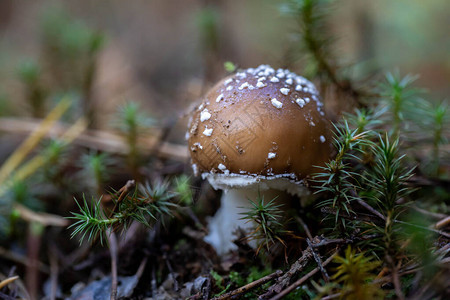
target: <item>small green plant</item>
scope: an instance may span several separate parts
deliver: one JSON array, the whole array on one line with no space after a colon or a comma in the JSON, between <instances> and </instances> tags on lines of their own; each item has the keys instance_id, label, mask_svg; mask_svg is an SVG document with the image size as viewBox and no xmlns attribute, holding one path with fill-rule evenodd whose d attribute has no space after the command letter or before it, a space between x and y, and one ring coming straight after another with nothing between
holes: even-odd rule
<instances>
[{"instance_id":1,"label":"small green plant","mask_svg":"<svg viewBox=\"0 0 450 300\"><path fill-rule=\"evenodd\" d=\"M384 122L380 119L387 110L378 106L372 109L368 108L356 109L355 108L354 113L344 113L345 119L348 123L349 128L356 129L356 133L366 132L366 135L371 134L377 131Z\"/></svg>"},{"instance_id":2,"label":"small green plant","mask_svg":"<svg viewBox=\"0 0 450 300\"><path fill-rule=\"evenodd\" d=\"M402 164L402 159L404 156L399 156L399 144L398 139L391 142L387 135L384 139L380 138L379 145L376 145L374 149L375 156L374 167L367 177L369 187L372 189L371 198L379 207L379 211L383 214L385 223L383 235L384 237L384 246L385 254L393 257L397 256L395 252L397 248L394 244L396 239L398 226L394 223L400 216L402 207L407 203L399 204L398 202L401 198L406 203L406 196L413 191L405 185L406 181L412 176L413 169L407 169Z\"/></svg>"},{"instance_id":3,"label":"small green plant","mask_svg":"<svg viewBox=\"0 0 450 300\"><path fill-rule=\"evenodd\" d=\"M72 219L76 221L68 228L73 228L72 237L80 235L80 243L87 239L90 243L99 238L102 245L106 235L112 230L114 231L120 228L125 232L131 222L136 221L150 227L154 222L159 221L163 222L164 218L172 216L172 210L176 209L178 205L174 201L176 194L169 191L169 186L168 182L159 183L157 182L152 185L148 184L140 185L131 191L118 192L111 194L114 206L112 210L105 209L102 205L101 198L97 199L93 198L89 201L83 195L83 200L81 204L75 199L80 212L72 212Z\"/></svg>"},{"instance_id":4,"label":"small green plant","mask_svg":"<svg viewBox=\"0 0 450 300\"><path fill-rule=\"evenodd\" d=\"M60 89L59 92L72 92L80 95L82 112L87 119L91 126L96 126L95 112L92 100L92 90L97 68L97 58L105 42L105 36L99 31L94 29L83 22L73 18L63 9L59 7L50 7L43 16L41 24L41 40L43 51L44 64L52 84Z\"/></svg>"},{"instance_id":5,"label":"small green plant","mask_svg":"<svg viewBox=\"0 0 450 300\"><path fill-rule=\"evenodd\" d=\"M329 79L332 81L338 81L334 69L331 65L331 54L330 45L331 39L328 35L325 26L324 18L326 17L329 10L329 1L325 0L291 0L285 2L281 9L281 12L291 16L295 19L298 24L300 41L300 52L305 56L304 60L309 63L308 68L311 76L317 76Z\"/></svg>"},{"instance_id":6,"label":"small green plant","mask_svg":"<svg viewBox=\"0 0 450 300\"><path fill-rule=\"evenodd\" d=\"M252 222L257 225L251 233L245 238L256 241L258 245L256 253L258 253L264 245L269 253L271 245L272 245L278 242L285 246L286 246L282 236L286 232L282 223L281 224L282 214L280 208L283 204L276 204L276 198L266 202L263 196L258 195L256 201L249 199L252 206L249 211L242 213L243 217L241 219L247 220L247 222Z\"/></svg>"},{"instance_id":7,"label":"small green plant","mask_svg":"<svg viewBox=\"0 0 450 300\"><path fill-rule=\"evenodd\" d=\"M332 10L332 5L333 1L327 0L288 0L281 6L281 13L285 14L293 18L298 23L298 41L293 50L295 56L293 60L301 60L304 66L302 73L308 77L319 78L324 86L330 86L339 94L348 96L346 102L350 99L354 101L355 106L363 107L367 105L361 99L369 93L359 86L361 84L356 84L354 79L348 78L350 77L340 65L344 65L335 58L339 57L334 53L332 43L334 39L331 35L327 27L327 20Z\"/></svg>"},{"instance_id":8,"label":"small green plant","mask_svg":"<svg viewBox=\"0 0 450 300\"><path fill-rule=\"evenodd\" d=\"M389 116L388 122L392 125L392 135L394 138L400 136L400 131L408 125L405 115L408 113L409 107L414 107L414 102L420 90L412 87L412 85L417 78L417 76L408 75L401 77L398 72L393 73L387 73L385 77L385 82L380 85L380 91L382 103L386 106L389 113L387 116Z\"/></svg>"},{"instance_id":9,"label":"small green plant","mask_svg":"<svg viewBox=\"0 0 450 300\"><path fill-rule=\"evenodd\" d=\"M207 55L218 52L219 46L219 12L212 7L204 7L198 14L196 17L197 26L199 30L201 35L202 49L204 49L206 53L204 54Z\"/></svg>"},{"instance_id":10,"label":"small green plant","mask_svg":"<svg viewBox=\"0 0 450 300\"><path fill-rule=\"evenodd\" d=\"M399 142L398 138L393 141L386 135L384 139L380 137L379 144L374 146L374 150L375 158L373 171L370 175L370 187L375 191L374 198L380 206L386 217L391 212L392 214L397 207L397 200L403 198L411 192L411 190L405 186L406 181L412 176L412 169L407 169L402 165L404 156L399 154Z\"/></svg>"},{"instance_id":11,"label":"small green plant","mask_svg":"<svg viewBox=\"0 0 450 300\"><path fill-rule=\"evenodd\" d=\"M5 93L0 90L0 116L6 116L10 115L11 111L10 110L10 106L7 95Z\"/></svg>"},{"instance_id":12,"label":"small green plant","mask_svg":"<svg viewBox=\"0 0 450 300\"><path fill-rule=\"evenodd\" d=\"M98 236L102 245L106 233L111 226L120 221L116 218L112 219L108 218L105 211L101 205L101 198L97 200L93 198L89 202L83 195L83 203L81 204L75 199L76 202L80 210L80 213L76 213L72 212L73 217L69 217L77 222L68 227L74 229L71 235L72 239L79 234L81 234L80 240L80 244L87 238L88 241L94 241Z\"/></svg>"},{"instance_id":13,"label":"small green plant","mask_svg":"<svg viewBox=\"0 0 450 300\"><path fill-rule=\"evenodd\" d=\"M83 180L92 193L94 193L99 196L103 194L103 187L104 183L108 180L112 167L115 162L107 153L103 153L89 152L90 153L83 154L80 159L80 165L82 169L79 175L82 176Z\"/></svg>"},{"instance_id":14,"label":"small green plant","mask_svg":"<svg viewBox=\"0 0 450 300\"><path fill-rule=\"evenodd\" d=\"M26 96L26 100L31 109L31 113L32 117L37 118L44 118L46 111L46 101L47 93L42 82L42 72L41 68L38 63L32 60L26 60L21 63L18 69L18 74L20 79L25 86Z\"/></svg>"},{"instance_id":15,"label":"small green plant","mask_svg":"<svg viewBox=\"0 0 450 300\"><path fill-rule=\"evenodd\" d=\"M448 141L445 136L444 133L444 130L449 127L447 126L449 122L448 104L445 100L435 105L431 110L431 121L430 128L433 133L433 144L432 157L433 157L431 174L434 174L439 177L440 173L439 167L440 165L440 151L441 145L448 143Z\"/></svg>"},{"instance_id":16,"label":"small green plant","mask_svg":"<svg viewBox=\"0 0 450 300\"><path fill-rule=\"evenodd\" d=\"M29 190L24 182L21 181L17 182L13 182L11 187L5 195L0 196L0 240L7 237L11 235L14 230L16 222L18 218L13 207L14 203L27 203L29 199L31 199Z\"/></svg>"},{"instance_id":17,"label":"small green plant","mask_svg":"<svg viewBox=\"0 0 450 300\"><path fill-rule=\"evenodd\" d=\"M364 253L356 253L356 251L349 246L346 250L344 256L336 256L334 260L338 265L336 268L336 272L331 278L336 283L341 284L341 288L339 290L340 294L339 299L352 299L356 300L363 299L381 299L383 295L382 291L377 285L373 283L375 276L373 273L380 264L380 262L375 260L371 257L364 256Z\"/></svg>"},{"instance_id":18,"label":"small green plant","mask_svg":"<svg viewBox=\"0 0 450 300\"><path fill-rule=\"evenodd\" d=\"M178 195L180 199L181 202L185 205L191 205L193 200L193 194L192 189L190 183L190 177L186 176L187 175L182 175L180 176L175 178L175 191Z\"/></svg>"},{"instance_id":19,"label":"small green plant","mask_svg":"<svg viewBox=\"0 0 450 300\"><path fill-rule=\"evenodd\" d=\"M433 145L423 160L424 165L422 169L425 173L435 177L446 176L445 172L440 168L443 155L442 147L449 143L448 142L450 117L449 110L448 101L442 101L437 103L433 103L429 101L423 100L414 112L414 118L415 124L418 124L416 132L425 132L416 136L413 142L420 145L425 143Z\"/></svg>"},{"instance_id":20,"label":"small green plant","mask_svg":"<svg viewBox=\"0 0 450 300\"><path fill-rule=\"evenodd\" d=\"M429 219L418 213L409 213L406 218L406 223L402 224L399 233L400 238L408 241L406 248L407 252L412 258L415 261L424 269L419 276L429 281L439 270L441 265L437 263L438 255L434 249L433 244L437 237L435 232L433 232L426 229L429 228L433 225ZM416 226L411 226L410 224L418 225Z\"/></svg>"},{"instance_id":21,"label":"small green plant","mask_svg":"<svg viewBox=\"0 0 450 300\"><path fill-rule=\"evenodd\" d=\"M338 228L342 235L347 235L351 232L347 228L351 222L346 217L342 217L342 213L348 216L354 215L351 204L355 199L359 174L352 170L351 161L358 161L361 159L356 155L361 153L361 146L367 146L371 144L370 140L366 139L368 132L360 132L359 128L352 130L349 127L348 123L345 119L342 126L335 126L336 131L334 143L338 151L336 157L323 167L321 167L321 173L317 173L313 177L316 184L317 193L323 193L332 197L321 201L318 205L320 207L330 207L334 212L334 218L335 228ZM327 216L331 217L331 214Z\"/></svg>"},{"instance_id":22,"label":"small green plant","mask_svg":"<svg viewBox=\"0 0 450 300\"><path fill-rule=\"evenodd\" d=\"M128 147L127 162L129 168L135 178L139 179L140 177L138 169L142 162L142 155L138 145L138 140L150 127L154 125L154 120L141 111L139 103L133 102L127 102L119 108L118 112L113 125L121 131L125 138Z\"/></svg>"},{"instance_id":23,"label":"small green plant","mask_svg":"<svg viewBox=\"0 0 450 300\"><path fill-rule=\"evenodd\" d=\"M45 164L41 170L43 174L43 181L50 181L56 184L60 184L63 180L62 170L62 166L68 156L67 151L67 143L59 139L52 139L44 144L44 146L41 152L46 161Z\"/></svg>"},{"instance_id":24,"label":"small green plant","mask_svg":"<svg viewBox=\"0 0 450 300\"><path fill-rule=\"evenodd\" d=\"M157 181L151 185L147 182L143 184L139 185L139 192L141 196L139 198L139 202L143 204L147 205L147 209L142 208L138 206L141 222L149 226L149 224L144 222L146 219L144 216L148 215L151 219L160 221L164 223L164 216L172 217L172 211L179 206L178 204L173 202L173 199L178 196L178 194L169 190L170 186L170 181L165 181L161 182ZM121 211L126 211L127 204L128 203L124 202L124 207L119 209ZM132 199L127 199L128 201Z\"/></svg>"}]
</instances>

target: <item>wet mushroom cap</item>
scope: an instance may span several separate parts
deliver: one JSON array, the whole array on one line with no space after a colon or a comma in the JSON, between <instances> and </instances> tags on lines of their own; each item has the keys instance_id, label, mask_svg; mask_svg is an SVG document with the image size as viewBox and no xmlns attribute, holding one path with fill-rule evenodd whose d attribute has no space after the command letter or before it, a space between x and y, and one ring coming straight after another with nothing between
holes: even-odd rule
<instances>
[{"instance_id":1,"label":"wet mushroom cap","mask_svg":"<svg viewBox=\"0 0 450 300\"><path fill-rule=\"evenodd\" d=\"M234 174L270 177L286 177L296 180L300 180L319 170L314 166L320 166L329 160L332 151L330 125L323 111L319 96L313 84L304 78L286 70L281 69L275 70L268 66L263 65L257 68L246 69L222 80L209 90L202 103L193 113L187 137L194 171L200 173Z\"/></svg>"}]
</instances>

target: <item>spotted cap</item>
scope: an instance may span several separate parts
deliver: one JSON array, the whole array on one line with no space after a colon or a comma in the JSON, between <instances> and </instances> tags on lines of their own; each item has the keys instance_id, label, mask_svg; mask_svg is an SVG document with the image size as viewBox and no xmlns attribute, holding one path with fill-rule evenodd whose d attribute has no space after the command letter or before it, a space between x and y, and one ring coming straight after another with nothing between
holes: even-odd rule
<instances>
[{"instance_id":1,"label":"spotted cap","mask_svg":"<svg viewBox=\"0 0 450 300\"><path fill-rule=\"evenodd\" d=\"M292 181L300 181L312 173L318 171L317 166L321 166L329 160L332 151L330 126L315 86L310 81L287 70L281 69L276 70L265 64L255 68L250 68L239 72L222 80L209 90L200 106L193 112L187 136L194 172L203 174L204 177L213 176L217 178L233 177L237 179L263 179L286 178Z\"/></svg>"}]
</instances>

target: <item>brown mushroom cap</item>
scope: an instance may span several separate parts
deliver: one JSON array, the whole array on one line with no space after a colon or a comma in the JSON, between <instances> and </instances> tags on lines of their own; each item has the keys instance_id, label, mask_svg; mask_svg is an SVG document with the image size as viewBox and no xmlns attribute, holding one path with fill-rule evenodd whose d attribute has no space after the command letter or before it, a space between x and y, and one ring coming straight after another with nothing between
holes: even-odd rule
<instances>
[{"instance_id":1,"label":"brown mushroom cap","mask_svg":"<svg viewBox=\"0 0 450 300\"><path fill-rule=\"evenodd\" d=\"M286 70L275 70L263 64L257 68L251 68L237 73L224 79L211 88L201 104L194 112L189 126L188 141L194 171L202 173L225 174L273 178L286 177L292 180L298 181L319 170L314 166L321 166L329 160L332 151L330 125L323 111L319 96L313 84L304 78Z\"/></svg>"}]
</instances>

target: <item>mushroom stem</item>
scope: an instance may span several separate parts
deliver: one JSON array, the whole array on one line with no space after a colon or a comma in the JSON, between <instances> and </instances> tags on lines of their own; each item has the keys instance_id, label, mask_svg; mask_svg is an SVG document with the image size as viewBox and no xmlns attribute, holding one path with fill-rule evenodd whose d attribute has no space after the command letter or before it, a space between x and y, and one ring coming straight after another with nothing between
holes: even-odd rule
<instances>
[{"instance_id":1,"label":"mushroom stem","mask_svg":"<svg viewBox=\"0 0 450 300\"><path fill-rule=\"evenodd\" d=\"M258 197L263 197L267 202L277 197L277 203L284 203L283 199L287 196L284 192L272 189L262 190L254 187L252 188L245 188L224 190L221 199L221 205L217 212L210 220L208 225L209 233L205 238L206 242L213 246L219 256L227 253L232 250L236 250L237 246L232 242L238 238L236 231L239 227L243 230L248 233L255 227L253 223L245 219L241 219L245 216L243 214L249 211L252 206L251 201L257 203ZM256 241L251 241L249 246L256 248Z\"/></svg>"}]
</instances>

